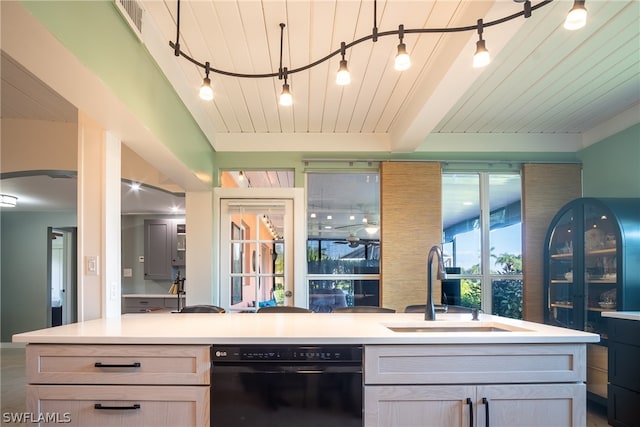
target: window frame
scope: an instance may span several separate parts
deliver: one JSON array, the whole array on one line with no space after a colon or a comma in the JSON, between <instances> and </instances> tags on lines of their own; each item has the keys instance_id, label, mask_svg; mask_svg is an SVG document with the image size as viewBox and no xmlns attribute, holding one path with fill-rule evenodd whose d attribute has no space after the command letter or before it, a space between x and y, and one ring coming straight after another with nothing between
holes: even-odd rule
<instances>
[{"instance_id":1,"label":"window frame","mask_svg":"<svg viewBox=\"0 0 640 427\"><path fill-rule=\"evenodd\" d=\"M476 281L480 281L481 293L480 309L487 313L493 313L494 304L493 299L493 293L494 281L511 280L519 280L522 284L523 280L523 272L511 274L502 274L491 271L491 236L490 179L490 175L504 175L511 174L520 176L520 181L522 178L521 173L513 171L465 171L443 170L442 175L462 174L478 176L479 208L480 258L480 274L471 274L467 273L453 274L448 274L446 279L452 279ZM522 213L522 192L520 192L520 210ZM523 246L521 237L520 248L521 246L520 255L522 255ZM446 233L443 226L443 238ZM520 224L522 224L522 217L520 217ZM522 306L523 302L521 298L520 305ZM444 190L442 193L444 198Z\"/></svg>"}]
</instances>

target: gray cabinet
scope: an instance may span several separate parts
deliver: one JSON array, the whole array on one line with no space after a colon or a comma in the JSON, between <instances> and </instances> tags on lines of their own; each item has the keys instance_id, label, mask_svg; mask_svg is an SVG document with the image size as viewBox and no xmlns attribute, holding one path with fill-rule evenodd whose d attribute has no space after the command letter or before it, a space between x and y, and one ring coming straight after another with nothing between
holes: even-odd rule
<instances>
[{"instance_id":1,"label":"gray cabinet","mask_svg":"<svg viewBox=\"0 0 640 427\"><path fill-rule=\"evenodd\" d=\"M144 276L145 280L173 280L173 267L185 266L186 232L185 224L173 219L150 219L144 221L144 249L145 253L144 270ZM179 230L182 231L179 235Z\"/></svg>"},{"instance_id":2,"label":"gray cabinet","mask_svg":"<svg viewBox=\"0 0 640 427\"><path fill-rule=\"evenodd\" d=\"M547 232L545 250L545 323L596 333L601 337L600 343L588 345L587 366L587 390L589 398L601 404L607 404L607 358L608 330L606 312L640 310L640 214L640 198L580 198L566 204L554 217Z\"/></svg>"},{"instance_id":3,"label":"gray cabinet","mask_svg":"<svg viewBox=\"0 0 640 427\"><path fill-rule=\"evenodd\" d=\"M630 427L638 424L638 405L640 401L640 366L638 362L640 358L640 321L613 318L609 320L609 366L608 421L610 425L618 427Z\"/></svg>"}]
</instances>

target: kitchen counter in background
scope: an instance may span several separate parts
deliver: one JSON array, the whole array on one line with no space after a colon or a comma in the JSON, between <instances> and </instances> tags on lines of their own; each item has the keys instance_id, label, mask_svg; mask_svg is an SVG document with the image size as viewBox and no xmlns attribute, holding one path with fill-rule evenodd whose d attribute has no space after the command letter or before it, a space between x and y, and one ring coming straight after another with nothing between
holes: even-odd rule
<instances>
[{"instance_id":1,"label":"kitchen counter in background","mask_svg":"<svg viewBox=\"0 0 640 427\"><path fill-rule=\"evenodd\" d=\"M626 312L610 311L608 312L603 312L602 315L603 317L632 320L639 321L640 321L640 311L634 311L636 312L630 311Z\"/></svg>"}]
</instances>

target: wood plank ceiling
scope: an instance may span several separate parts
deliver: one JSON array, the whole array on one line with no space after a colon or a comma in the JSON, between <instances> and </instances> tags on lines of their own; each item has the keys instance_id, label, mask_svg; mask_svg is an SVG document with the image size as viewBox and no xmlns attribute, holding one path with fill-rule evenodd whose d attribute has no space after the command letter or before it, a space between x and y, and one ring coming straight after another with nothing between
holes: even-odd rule
<instances>
[{"instance_id":1,"label":"wood plank ceiling","mask_svg":"<svg viewBox=\"0 0 640 427\"><path fill-rule=\"evenodd\" d=\"M578 135L640 104L640 58L638 47L640 32L640 5L637 1L588 0L589 19L587 27L570 33L561 26L572 1L558 0L533 12L533 16L486 28L483 34L494 61L486 69L472 69L471 63L477 37L476 31L442 34L407 34L404 39L412 59L412 68L401 73L392 69L398 36L381 37L376 43L368 41L346 50L352 83L345 87L334 84L340 55L309 70L288 76L294 102L293 107L278 106L277 99L284 82L275 78L247 79L210 74L216 98L210 103L195 99L205 72L184 59L175 57L167 64L157 59L218 151L262 150L403 151L443 150L440 140L428 136L445 134ZM181 49L200 62L210 61L213 68L242 73L269 73L278 71L280 56L280 22L285 23L283 66L293 69L306 65L339 48L340 44L372 34L374 15L374 1L228 0L181 1ZM376 15L379 31L397 30L400 23L407 28L439 28L474 25L480 17L486 22L522 11L523 3L506 0L488 1L482 0L379 0ZM176 37L177 2L173 0L142 0L146 16L142 39L156 37L167 55L172 53L167 43ZM568 152L582 148L570 139L571 144L557 148ZM493 149L482 145L480 151Z\"/></svg>"}]
</instances>

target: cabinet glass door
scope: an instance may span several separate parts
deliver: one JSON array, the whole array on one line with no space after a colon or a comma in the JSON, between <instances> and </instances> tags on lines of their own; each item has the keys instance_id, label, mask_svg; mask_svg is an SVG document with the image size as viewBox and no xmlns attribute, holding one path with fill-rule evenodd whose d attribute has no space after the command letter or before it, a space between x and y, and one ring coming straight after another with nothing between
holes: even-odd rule
<instances>
[{"instance_id":1,"label":"cabinet glass door","mask_svg":"<svg viewBox=\"0 0 640 427\"><path fill-rule=\"evenodd\" d=\"M564 327L581 329L581 325L576 325L574 307L576 303L577 286L574 275L576 268L576 258L573 253L576 245L576 213L574 209L569 209L556 224L553 230L549 244L549 249L548 292L548 318L551 324Z\"/></svg>"},{"instance_id":2,"label":"cabinet glass door","mask_svg":"<svg viewBox=\"0 0 640 427\"><path fill-rule=\"evenodd\" d=\"M594 204L585 204L584 211L584 269L583 274L585 285L585 321L584 330L602 334L606 334L606 324L601 315L603 311L615 310L617 306L617 293L616 289L617 273L617 253L618 229L610 213L603 208Z\"/></svg>"}]
</instances>

